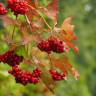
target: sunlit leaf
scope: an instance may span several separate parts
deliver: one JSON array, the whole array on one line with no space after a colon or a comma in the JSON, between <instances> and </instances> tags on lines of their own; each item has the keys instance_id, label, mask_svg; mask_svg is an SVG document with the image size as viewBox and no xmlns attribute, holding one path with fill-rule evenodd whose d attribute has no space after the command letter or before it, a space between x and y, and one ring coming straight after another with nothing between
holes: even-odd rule
<instances>
[{"instance_id":1,"label":"sunlit leaf","mask_svg":"<svg viewBox=\"0 0 96 96\"><path fill-rule=\"evenodd\" d=\"M64 39L68 41L72 41L72 40L76 39L76 36L74 32L74 25L71 24L72 20L72 18L71 17L67 17L69 18L65 19L61 27L61 31L62 29L61 33L64 37Z\"/></svg>"},{"instance_id":2,"label":"sunlit leaf","mask_svg":"<svg viewBox=\"0 0 96 96\"><path fill-rule=\"evenodd\" d=\"M78 51L78 49L73 42L75 40L77 40L77 37L74 32L74 26L70 23L72 22L72 18L70 17L66 19L65 19L61 27L61 31L59 37L66 42L67 45L74 50L75 53L79 52Z\"/></svg>"}]
</instances>

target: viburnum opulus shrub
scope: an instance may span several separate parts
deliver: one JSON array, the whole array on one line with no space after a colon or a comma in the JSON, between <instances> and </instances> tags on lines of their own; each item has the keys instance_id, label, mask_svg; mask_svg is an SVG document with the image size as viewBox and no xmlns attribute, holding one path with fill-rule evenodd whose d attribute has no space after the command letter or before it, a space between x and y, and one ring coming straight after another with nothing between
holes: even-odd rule
<instances>
[{"instance_id":1,"label":"viburnum opulus shrub","mask_svg":"<svg viewBox=\"0 0 96 96\"><path fill-rule=\"evenodd\" d=\"M5 27L10 26L15 26L10 37L10 32L5 35L4 40L7 44L9 46L9 50L8 50L0 55L0 62L2 62L6 65L7 64L12 68L7 72L15 78L16 82L17 83L21 83L22 85L26 85L30 83L35 84L39 83L43 81L47 88L53 90L51 85L55 85L56 84L52 82L54 82L62 80L67 80L68 74L72 73L72 75L76 78L74 79L78 79L79 75L77 71L71 64L67 56L67 55L72 49L76 54L78 51L78 49L73 42L75 41L73 40L77 40L77 38L73 30L75 26L71 25L72 18L70 17L66 18L61 26L62 27L58 27L58 21L57 23L58 13L58 0L53 0L49 2L46 6L41 4L39 0L6 0L6 8L0 1L0 19L4 20ZM22 63L23 64L30 64L33 69L31 72L27 70L28 71L24 71L19 65ZM20 34L20 40L16 42L16 28L18 28ZM20 52L25 52L26 54L27 55L22 55L18 54L18 49L22 51L22 47L24 51ZM21 21L21 16L23 16L26 19L22 20ZM17 19L10 18L13 16L17 17L15 18ZM46 82L46 81L50 81L51 82Z\"/></svg>"}]
</instances>

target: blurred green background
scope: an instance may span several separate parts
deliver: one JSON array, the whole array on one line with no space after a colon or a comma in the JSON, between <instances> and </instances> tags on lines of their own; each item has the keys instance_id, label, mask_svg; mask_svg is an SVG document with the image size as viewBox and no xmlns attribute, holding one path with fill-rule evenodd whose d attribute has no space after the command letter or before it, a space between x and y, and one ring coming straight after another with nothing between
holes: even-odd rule
<instances>
[{"instance_id":1,"label":"blurred green background","mask_svg":"<svg viewBox=\"0 0 96 96\"><path fill-rule=\"evenodd\" d=\"M75 26L75 31L79 39L78 40L76 43L79 48L79 52L76 56L72 51L69 56L73 64L78 70L80 74L80 79L77 81L73 79L71 78L73 77L69 77L67 81L62 81L57 84L55 92L56 92L56 96L96 96L96 42L95 44L96 40L96 0L59 0L59 10L58 23L59 25L62 24L62 21L69 16L72 16L73 18L73 23ZM0 64L0 96L46 96L48 95L44 95L41 91L41 93L34 91L35 89L39 88L40 85L35 85L37 86L31 85L23 86L15 83L15 82L14 78L7 74L7 71L9 67L2 64ZM0 52L5 51L7 47L4 43L0 42ZM0 20L0 30L4 29L3 28L3 26ZM46 3L46 0L40 0L44 3ZM0 38L3 37L1 36L2 32L0 31ZM4 0L0 0L0 1L4 2Z\"/></svg>"}]
</instances>

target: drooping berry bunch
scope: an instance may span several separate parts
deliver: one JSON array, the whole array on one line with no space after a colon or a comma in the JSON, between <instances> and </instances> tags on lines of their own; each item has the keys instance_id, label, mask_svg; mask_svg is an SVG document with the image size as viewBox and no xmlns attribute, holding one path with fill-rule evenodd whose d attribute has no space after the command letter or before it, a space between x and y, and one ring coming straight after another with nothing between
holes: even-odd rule
<instances>
[{"instance_id":1,"label":"drooping berry bunch","mask_svg":"<svg viewBox=\"0 0 96 96\"><path fill-rule=\"evenodd\" d=\"M48 41L52 51L58 53L63 53L65 51L66 47L66 46L65 42L62 41L57 38L53 37L52 37L48 39Z\"/></svg>"},{"instance_id":2,"label":"drooping berry bunch","mask_svg":"<svg viewBox=\"0 0 96 96\"><path fill-rule=\"evenodd\" d=\"M41 62L38 57L38 61L37 59L37 54L34 54L34 56L32 56L33 51L31 50L35 49L31 47L31 45L33 46L36 44L30 44L34 41L39 42L35 47L39 47L38 48L34 53L39 49L44 52L48 53L48 58L50 61L50 66L48 66L53 68L50 70L48 70L48 72L51 76L54 81L56 81L65 80L68 74L67 74L69 70L72 70L73 74L74 77L77 78L79 76L77 72L73 69L69 61L64 54L64 63L66 63L64 66L63 62L62 64L63 60L60 61L50 57L51 52L60 53L66 52L70 50L68 49L71 48L75 50L73 51L78 51L76 46L73 44L74 36L73 29L73 25L71 25L71 20L70 18L66 19L60 28L54 25L54 28L51 27L43 16L43 13L41 12L44 12L44 16L47 15L48 17L49 18L53 20L54 24L57 22L56 17L58 16L56 16L58 12L56 12L57 10L57 5L58 0L53 0L54 5L55 4L54 8L53 7L53 4L49 4L50 5L48 8L44 8L44 9L36 3L39 3L39 0L37 0L35 3L35 0L7 0L7 8L11 10L11 12L13 12L16 17L20 14L21 15L25 15L26 22L22 20L22 22L19 22L17 21L16 26L14 26L14 29L12 33L12 42L15 44L20 44L20 46L17 45L18 49L23 43L24 50L26 51L29 62L28 63L36 63L36 66L42 67L43 59ZM19 64L23 61L24 57L22 56L16 55L15 50L13 51L9 51L0 56L0 62L7 63L10 67L11 65L12 69L8 71L11 75L15 77L16 82L22 84L22 85L26 85L30 83L32 84L36 84L40 81L41 71L41 70L37 68L31 72L27 71L22 71L22 69L20 69ZM17 43L13 37L15 30L16 32L15 27L18 27L17 26L20 28L20 32L22 32L21 37L22 37L19 43ZM42 30L47 32L51 31L50 33L51 37L50 37L46 40L39 41L41 38L42 37L38 35L43 33L40 33L41 32L40 30L42 29ZM0 3L0 15L2 15L6 14L7 10L3 7L2 3ZM59 71L54 70L55 67L60 69L65 72L62 73L57 72ZM33 29L35 31L36 29L37 35L36 33L32 34L30 34L31 30L33 33ZM53 9L56 9L55 10L54 13L51 17L51 14ZM54 59L55 64L52 64L51 59ZM44 24L48 25L47 26L47 31ZM44 65L41 69L42 69L47 65ZM51 12L49 12L51 8L52 5L52 8ZM38 22L35 24L36 19ZM34 61L32 62L31 62L31 58ZM15 21L14 20L14 24L12 25L15 25ZM10 19L12 23L13 20ZM30 32L28 32L29 30L30 27ZM54 32L57 32L55 35ZM46 13L44 10L46 9ZM34 4L30 4L33 3L34 1ZM27 14L26 14L27 12L29 13ZM6 15L5 19L7 17ZM38 52L42 53L39 51L38 51ZM46 71L45 74L47 74ZM61 36L62 38L59 37ZM69 68L64 68L67 67ZM29 10L29 12L27 11ZM15 19L17 20L17 18ZM8 21L7 19L6 21ZM42 22L43 24L41 24ZM66 73L65 71L66 69ZM44 72L43 70L42 72ZM49 76L48 78L50 78ZM56 35L57 34L59 35Z\"/></svg>"},{"instance_id":3,"label":"drooping berry bunch","mask_svg":"<svg viewBox=\"0 0 96 96\"><path fill-rule=\"evenodd\" d=\"M51 48L49 43L46 39L46 41L42 41L36 46L42 51L46 51L44 52L50 53L51 52Z\"/></svg>"},{"instance_id":4,"label":"drooping berry bunch","mask_svg":"<svg viewBox=\"0 0 96 96\"><path fill-rule=\"evenodd\" d=\"M67 73L66 72L62 73L60 73L55 70L51 70L49 71L53 79L53 80L57 81L64 80L66 79Z\"/></svg>"},{"instance_id":5,"label":"drooping berry bunch","mask_svg":"<svg viewBox=\"0 0 96 96\"><path fill-rule=\"evenodd\" d=\"M12 13L13 11L15 16L16 15L17 17L18 14L25 15L28 10L27 6L27 2L24 0L7 0L7 6L10 10L11 8Z\"/></svg>"},{"instance_id":6,"label":"drooping berry bunch","mask_svg":"<svg viewBox=\"0 0 96 96\"><path fill-rule=\"evenodd\" d=\"M0 55L0 62L6 63L11 66L19 65L21 61L22 63L23 60L23 56L18 56L17 53L16 55L14 51L8 51L2 55Z\"/></svg>"},{"instance_id":7,"label":"drooping berry bunch","mask_svg":"<svg viewBox=\"0 0 96 96\"><path fill-rule=\"evenodd\" d=\"M2 3L0 3L0 15L3 15L7 13L7 12L6 8L4 8Z\"/></svg>"},{"instance_id":8,"label":"drooping berry bunch","mask_svg":"<svg viewBox=\"0 0 96 96\"><path fill-rule=\"evenodd\" d=\"M66 47L66 43L62 41L57 38L53 37L50 37L48 40L42 41L36 46L42 51L44 51L48 53L51 53L51 51L58 53L64 53L62 52L66 51L67 45Z\"/></svg>"},{"instance_id":9,"label":"drooping berry bunch","mask_svg":"<svg viewBox=\"0 0 96 96\"><path fill-rule=\"evenodd\" d=\"M17 83L21 83L21 84L25 85L29 83L37 84L39 82L39 78L41 73L41 70L37 68L38 69L33 70L33 72L27 72L29 71L24 72L20 69L18 65L17 65L12 68L13 69L8 72L14 76Z\"/></svg>"},{"instance_id":10,"label":"drooping berry bunch","mask_svg":"<svg viewBox=\"0 0 96 96\"><path fill-rule=\"evenodd\" d=\"M23 72L22 69L19 68L20 61L21 63L23 60L23 56L18 56L17 53L16 55L14 51L8 51L2 55L0 55L0 62L6 63L12 67L12 70L9 70L9 73L14 76L17 83L21 83L21 84L25 85L29 83L31 83L35 84L39 82L39 78L41 73L41 70L37 68L34 70L32 71L34 72L29 72L27 71Z\"/></svg>"},{"instance_id":11,"label":"drooping berry bunch","mask_svg":"<svg viewBox=\"0 0 96 96\"><path fill-rule=\"evenodd\" d=\"M41 70L39 68L35 68L37 69L33 70L32 76L36 77L40 77L41 73Z\"/></svg>"}]
</instances>

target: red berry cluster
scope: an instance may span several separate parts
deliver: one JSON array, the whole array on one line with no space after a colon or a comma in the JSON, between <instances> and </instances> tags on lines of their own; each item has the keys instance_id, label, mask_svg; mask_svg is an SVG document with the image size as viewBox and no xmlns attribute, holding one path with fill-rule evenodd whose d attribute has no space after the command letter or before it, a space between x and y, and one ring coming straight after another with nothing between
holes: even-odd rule
<instances>
[{"instance_id":1,"label":"red berry cluster","mask_svg":"<svg viewBox=\"0 0 96 96\"><path fill-rule=\"evenodd\" d=\"M28 10L27 6L27 2L23 0L8 0L7 2L7 6L10 10L11 8L12 13L13 11L15 16L16 15L17 17L18 14L25 15Z\"/></svg>"},{"instance_id":2,"label":"red berry cluster","mask_svg":"<svg viewBox=\"0 0 96 96\"><path fill-rule=\"evenodd\" d=\"M31 72L24 72L20 69L18 65L17 65L12 68L13 69L8 72L14 76L17 83L22 83L20 84L27 85L29 83L37 84L39 82L39 78L41 73L42 72L38 69L33 70L32 74Z\"/></svg>"},{"instance_id":3,"label":"red berry cluster","mask_svg":"<svg viewBox=\"0 0 96 96\"><path fill-rule=\"evenodd\" d=\"M15 51L9 51L7 52L2 55L0 55L0 62L6 63L11 66L19 65L19 63L23 61L23 57L22 56L18 56L18 55L13 52Z\"/></svg>"},{"instance_id":4,"label":"red berry cluster","mask_svg":"<svg viewBox=\"0 0 96 96\"><path fill-rule=\"evenodd\" d=\"M64 51L65 43L64 42L54 37L52 37L48 39L48 41L53 52L60 53L64 52L65 50Z\"/></svg>"},{"instance_id":5,"label":"red berry cluster","mask_svg":"<svg viewBox=\"0 0 96 96\"><path fill-rule=\"evenodd\" d=\"M0 15L3 15L7 13L7 10L4 8L2 3L0 3Z\"/></svg>"},{"instance_id":6,"label":"red berry cluster","mask_svg":"<svg viewBox=\"0 0 96 96\"><path fill-rule=\"evenodd\" d=\"M67 79L66 78L67 73L62 73L62 74L58 72L55 70L51 70L49 71L53 79L54 80L58 81L63 80Z\"/></svg>"},{"instance_id":7,"label":"red berry cluster","mask_svg":"<svg viewBox=\"0 0 96 96\"><path fill-rule=\"evenodd\" d=\"M53 37L49 38L49 39L45 41L41 41L37 46L41 51L44 51L48 53L51 53L51 51L58 53L63 53L65 50L66 44L62 41L54 37Z\"/></svg>"},{"instance_id":8,"label":"red berry cluster","mask_svg":"<svg viewBox=\"0 0 96 96\"><path fill-rule=\"evenodd\" d=\"M33 71L32 75L35 77L40 77L41 71L41 70L37 68L34 70Z\"/></svg>"},{"instance_id":9,"label":"red berry cluster","mask_svg":"<svg viewBox=\"0 0 96 96\"><path fill-rule=\"evenodd\" d=\"M19 65L23 60L23 56L17 56L19 55L15 54L15 51L9 51L7 52L2 55L0 55L0 62L6 63L13 68L8 72L13 76L14 76L17 83L21 83L22 85L26 85L30 83L35 84L37 84L40 80L41 70L37 68L32 72L26 71L25 72L20 69ZM76 53L78 51L77 47L73 46L75 45L71 43L71 41L74 39L70 38L70 41L70 42L68 42L67 42L69 39L68 40L65 38L66 43L62 41L58 38L55 37L55 35L50 37L46 40L42 40L42 41L38 43L37 47L42 51L47 52L49 55L51 52L62 53L70 50L69 49L67 46L67 45L72 48L73 48ZM16 17L17 17L19 14L24 15L27 13L28 9L28 6L31 10L30 11L34 10L33 9L37 12L39 17L42 17L44 19L45 23L46 23L45 19L38 13L38 7L36 10L35 9L35 6L28 5L28 0L7 0L7 8L10 9L11 13L12 11ZM49 73L55 81L65 80L67 76L67 72L60 73L55 70L50 70L48 71ZM6 7L5 9L2 3L0 3L0 15L3 15L7 13ZM77 70L72 70L73 74L75 78L78 78L79 75L78 74L76 71ZM69 17L69 19L65 21L67 22L64 21L64 26L68 23L70 26L69 27L73 25L69 24L71 20ZM38 64L40 63L42 65L41 63L43 62L40 62L36 59L35 59L34 63ZM58 30L59 33L62 33L60 32L59 31L63 31L64 27L63 29L61 28L62 29L57 28L56 30L54 29L55 31ZM28 18L27 23L31 23L29 22L28 22L30 18L29 14L27 19L26 17L27 20ZM69 32L71 34L69 35L73 35L73 33ZM47 23L48 27L51 27L48 25ZM76 37L73 38L76 39ZM29 0L31 1L33 1L31 0ZM27 43L29 43L28 41ZM25 43L24 45L26 45ZM49 59L51 59L50 57ZM34 1L36 0L33 0ZM30 63L30 60L29 61Z\"/></svg>"},{"instance_id":10,"label":"red berry cluster","mask_svg":"<svg viewBox=\"0 0 96 96\"><path fill-rule=\"evenodd\" d=\"M36 46L42 51L46 51L44 52L50 53L51 52L51 48L49 42L47 41L42 41Z\"/></svg>"}]
</instances>

